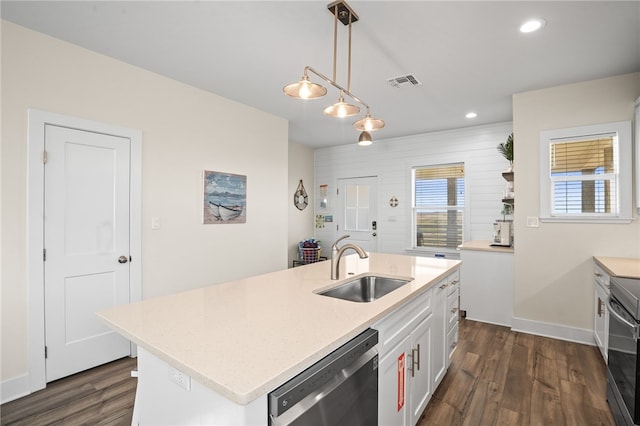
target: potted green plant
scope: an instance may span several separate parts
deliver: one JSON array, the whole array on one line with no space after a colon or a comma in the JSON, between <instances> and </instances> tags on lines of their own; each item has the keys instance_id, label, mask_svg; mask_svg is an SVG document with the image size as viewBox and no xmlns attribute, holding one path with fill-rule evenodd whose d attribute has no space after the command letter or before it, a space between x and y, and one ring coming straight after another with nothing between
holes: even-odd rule
<instances>
[{"instance_id":1,"label":"potted green plant","mask_svg":"<svg viewBox=\"0 0 640 426\"><path fill-rule=\"evenodd\" d=\"M504 158L508 160L510 164L509 171L513 171L513 141L514 143L513 135L513 131L507 138L505 142L499 144L497 148L499 152L503 155Z\"/></svg>"}]
</instances>

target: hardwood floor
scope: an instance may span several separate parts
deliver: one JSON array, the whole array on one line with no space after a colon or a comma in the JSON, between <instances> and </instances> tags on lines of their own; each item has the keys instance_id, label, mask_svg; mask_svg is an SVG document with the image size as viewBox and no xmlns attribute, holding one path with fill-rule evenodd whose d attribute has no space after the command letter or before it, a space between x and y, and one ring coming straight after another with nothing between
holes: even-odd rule
<instances>
[{"instance_id":1,"label":"hardwood floor","mask_svg":"<svg viewBox=\"0 0 640 426\"><path fill-rule=\"evenodd\" d=\"M0 405L0 425L22 425L26 426L59 425L131 425L137 379L131 377L131 372L137 365L136 359L125 358L48 384L46 388L25 397Z\"/></svg>"},{"instance_id":2,"label":"hardwood floor","mask_svg":"<svg viewBox=\"0 0 640 426\"><path fill-rule=\"evenodd\" d=\"M581 425L614 425L605 397L605 365L597 349L593 347L510 331L508 328L461 319L458 345L449 370L425 411L417 426L490 425ZM130 371L136 366L136 359L125 359L51 383L44 390L0 406L0 425L130 425L136 384L136 379L130 377Z\"/></svg>"},{"instance_id":3,"label":"hardwood floor","mask_svg":"<svg viewBox=\"0 0 640 426\"><path fill-rule=\"evenodd\" d=\"M513 332L508 328L466 320L460 320L459 346L454 354L450 368L431 400L418 424L419 426L452 425L615 425L606 401L606 366L597 348L523 333Z\"/></svg>"}]
</instances>

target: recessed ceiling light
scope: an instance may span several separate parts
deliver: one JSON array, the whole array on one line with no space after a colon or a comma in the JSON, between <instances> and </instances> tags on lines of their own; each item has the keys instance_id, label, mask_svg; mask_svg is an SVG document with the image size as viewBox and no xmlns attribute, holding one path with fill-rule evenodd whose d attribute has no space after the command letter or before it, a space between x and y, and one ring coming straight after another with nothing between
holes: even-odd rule
<instances>
[{"instance_id":1,"label":"recessed ceiling light","mask_svg":"<svg viewBox=\"0 0 640 426\"><path fill-rule=\"evenodd\" d=\"M535 18L537 19L532 19L525 22L520 26L520 31L523 33L528 33L536 31L542 28L546 25L546 21L543 19L539 19Z\"/></svg>"},{"instance_id":2,"label":"recessed ceiling light","mask_svg":"<svg viewBox=\"0 0 640 426\"><path fill-rule=\"evenodd\" d=\"M466 114L465 117L470 119L471 118L475 118L477 117L477 113L473 112L470 112Z\"/></svg>"}]
</instances>

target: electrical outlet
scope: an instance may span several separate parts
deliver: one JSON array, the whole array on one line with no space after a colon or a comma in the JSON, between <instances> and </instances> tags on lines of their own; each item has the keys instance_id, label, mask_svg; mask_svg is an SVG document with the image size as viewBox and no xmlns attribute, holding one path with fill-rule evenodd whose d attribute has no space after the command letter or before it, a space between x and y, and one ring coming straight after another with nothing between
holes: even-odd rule
<instances>
[{"instance_id":1,"label":"electrical outlet","mask_svg":"<svg viewBox=\"0 0 640 426\"><path fill-rule=\"evenodd\" d=\"M189 392L191 389L191 377L176 369L170 366L169 371L169 376L172 381Z\"/></svg>"}]
</instances>

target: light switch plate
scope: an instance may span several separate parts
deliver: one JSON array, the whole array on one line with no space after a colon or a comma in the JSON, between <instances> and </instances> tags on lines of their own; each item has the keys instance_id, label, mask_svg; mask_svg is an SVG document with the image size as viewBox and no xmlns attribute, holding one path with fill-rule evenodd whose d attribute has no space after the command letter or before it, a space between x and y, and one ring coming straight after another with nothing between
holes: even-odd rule
<instances>
[{"instance_id":1,"label":"light switch plate","mask_svg":"<svg viewBox=\"0 0 640 426\"><path fill-rule=\"evenodd\" d=\"M539 226L539 218L537 217L527 217L526 220L526 226L529 227L533 227L538 228Z\"/></svg>"},{"instance_id":2,"label":"light switch plate","mask_svg":"<svg viewBox=\"0 0 640 426\"><path fill-rule=\"evenodd\" d=\"M152 217L151 220L151 229L154 230L159 230L160 228L160 218L158 217Z\"/></svg>"}]
</instances>

